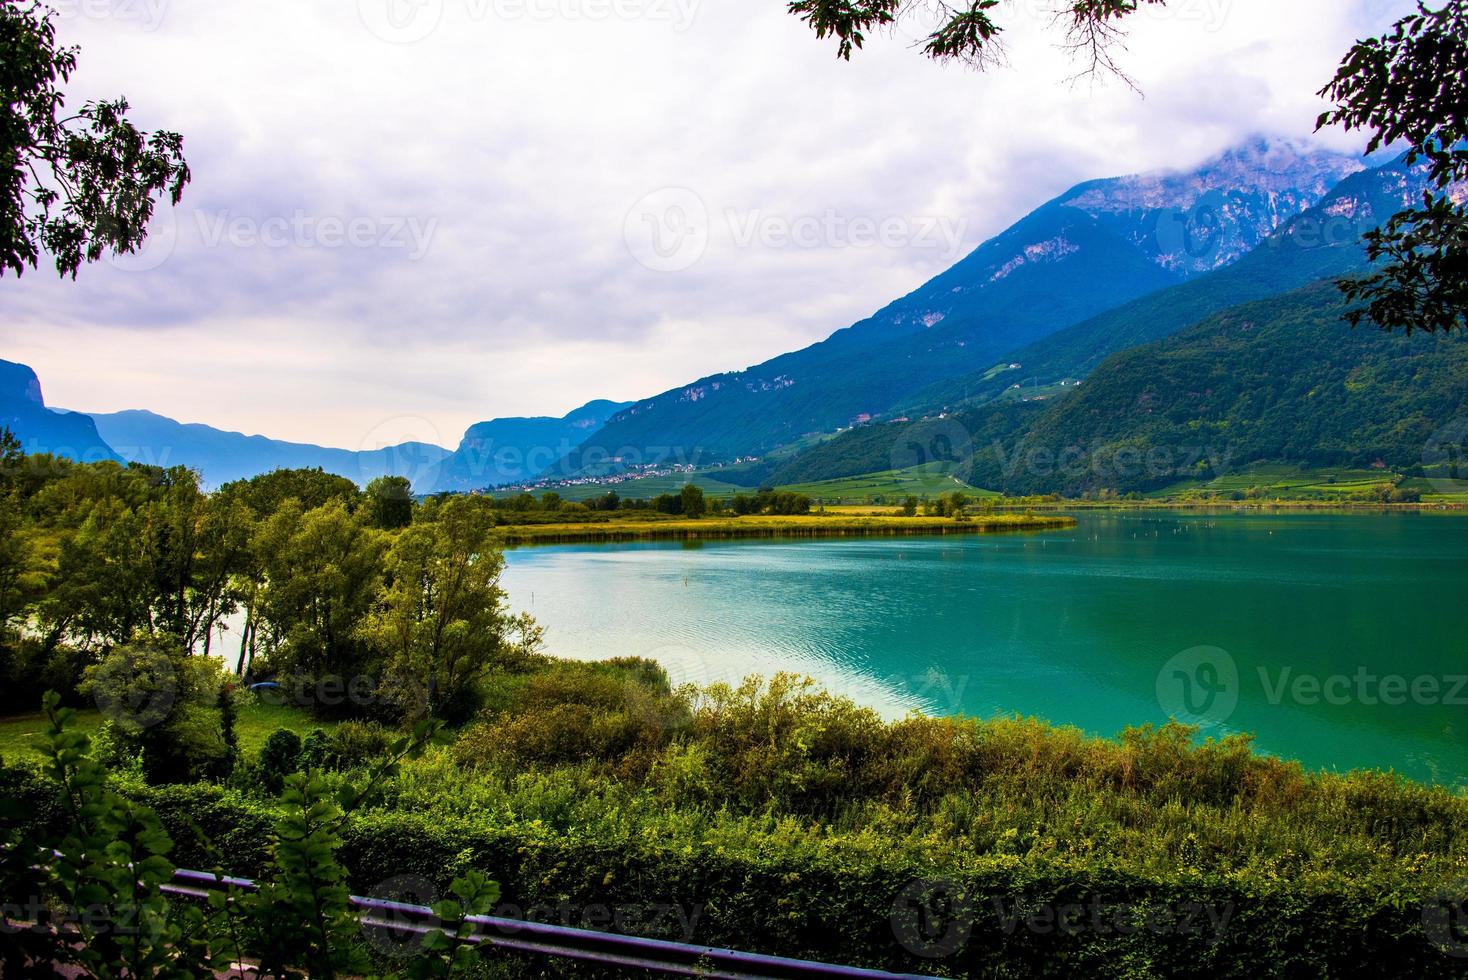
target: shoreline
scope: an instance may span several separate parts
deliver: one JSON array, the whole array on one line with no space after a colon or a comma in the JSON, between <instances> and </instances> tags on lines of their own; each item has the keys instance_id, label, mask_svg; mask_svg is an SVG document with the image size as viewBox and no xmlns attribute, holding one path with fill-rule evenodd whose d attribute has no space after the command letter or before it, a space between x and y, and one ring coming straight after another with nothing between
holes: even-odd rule
<instances>
[{"instance_id":1,"label":"shoreline","mask_svg":"<svg viewBox=\"0 0 1468 980\"><path fill-rule=\"evenodd\" d=\"M713 518L691 520L573 524L507 525L497 530L506 546L543 544L610 543L661 540L725 540L771 538L817 539L825 538L921 536L965 534L1008 533L1064 529L1078 525L1075 518L1064 515L1039 516L1011 514L970 518L962 522L949 518L877 516L854 517L832 516Z\"/></svg>"},{"instance_id":2,"label":"shoreline","mask_svg":"<svg viewBox=\"0 0 1468 980\"><path fill-rule=\"evenodd\" d=\"M1059 501L995 507L1000 513L1021 510L1053 512L1098 511L1188 511L1211 512L1297 511L1357 512L1368 514L1410 513L1468 513L1468 504L1456 502L1393 503L1310 500L1269 500L1265 501Z\"/></svg>"}]
</instances>

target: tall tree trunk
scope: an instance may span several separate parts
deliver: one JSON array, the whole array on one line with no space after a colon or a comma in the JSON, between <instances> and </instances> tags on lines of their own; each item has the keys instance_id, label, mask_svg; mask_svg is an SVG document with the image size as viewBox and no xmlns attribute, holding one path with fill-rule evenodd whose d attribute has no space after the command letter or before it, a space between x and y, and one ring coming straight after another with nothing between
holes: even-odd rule
<instances>
[{"instance_id":1,"label":"tall tree trunk","mask_svg":"<svg viewBox=\"0 0 1468 980\"><path fill-rule=\"evenodd\" d=\"M241 636L239 655L235 672L237 676L244 676L247 653L251 648L253 641L252 637L254 621L253 612L253 606L247 606L247 612L245 624Z\"/></svg>"}]
</instances>

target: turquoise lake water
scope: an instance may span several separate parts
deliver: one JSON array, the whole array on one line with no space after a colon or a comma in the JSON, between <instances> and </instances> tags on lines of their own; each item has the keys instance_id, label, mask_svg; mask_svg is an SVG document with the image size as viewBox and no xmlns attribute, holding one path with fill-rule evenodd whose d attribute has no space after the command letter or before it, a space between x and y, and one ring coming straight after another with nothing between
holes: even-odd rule
<instances>
[{"instance_id":1,"label":"turquoise lake water","mask_svg":"<svg viewBox=\"0 0 1468 980\"><path fill-rule=\"evenodd\" d=\"M1214 735L1251 731L1262 749L1319 768L1389 767L1416 778L1459 786L1468 779L1468 517L1449 514L1288 514L1107 512L1082 514L1075 529L1018 535L529 547L510 551L505 579L514 606L532 612L547 629L548 652L578 658L644 655L665 664L675 681L737 680L751 673L799 672L894 717L914 708L941 714L1029 714L1110 737L1128 726L1180 717Z\"/></svg>"}]
</instances>

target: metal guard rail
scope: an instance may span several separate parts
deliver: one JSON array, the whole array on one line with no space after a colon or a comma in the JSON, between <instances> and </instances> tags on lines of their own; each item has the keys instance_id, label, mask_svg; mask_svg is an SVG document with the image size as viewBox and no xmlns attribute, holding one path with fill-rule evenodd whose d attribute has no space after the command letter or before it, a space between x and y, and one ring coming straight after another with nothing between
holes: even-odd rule
<instances>
[{"instance_id":1,"label":"metal guard rail","mask_svg":"<svg viewBox=\"0 0 1468 980\"><path fill-rule=\"evenodd\" d=\"M471 916L467 921L473 929L468 941L510 951L673 975L721 978L725 980L815 980L819 978L845 978L849 980L934 980L931 976L904 974L780 957L490 916ZM352 895L349 903L360 912L362 925L402 934L425 934L439 927L439 920L428 907ZM163 891L180 897L203 898L210 892L228 888L251 892L258 887L252 880L180 868Z\"/></svg>"}]
</instances>

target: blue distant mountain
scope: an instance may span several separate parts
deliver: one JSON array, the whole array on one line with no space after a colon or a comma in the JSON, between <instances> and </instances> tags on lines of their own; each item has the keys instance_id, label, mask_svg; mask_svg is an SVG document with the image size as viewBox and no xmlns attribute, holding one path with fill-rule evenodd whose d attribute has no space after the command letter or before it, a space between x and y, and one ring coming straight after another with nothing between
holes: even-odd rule
<instances>
[{"instance_id":1,"label":"blue distant mountain","mask_svg":"<svg viewBox=\"0 0 1468 980\"><path fill-rule=\"evenodd\" d=\"M208 488L282 468L319 468L364 485L382 475L409 477L416 492L469 491L533 479L596 431L627 403L595 400L562 417L504 418L478 423L468 429L456 451L415 441L373 450L352 450L285 441L176 420L144 409L91 414L46 408L38 375L26 365L0 359L0 426L12 430L28 454L48 453L88 462L107 460L171 467L183 465L198 471Z\"/></svg>"},{"instance_id":2,"label":"blue distant mountain","mask_svg":"<svg viewBox=\"0 0 1468 980\"><path fill-rule=\"evenodd\" d=\"M357 451L290 442L225 430L198 423L184 423L146 410L129 410L113 413L92 413L98 430L126 461L165 466L185 465L198 471L208 487L282 468L320 468L364 485L380 475L407 475L418 489L431 489L438 467L449 451L430 444L411 442L371 451Z\"/></svg>"},{"instance_id":3,"label":"blue distant mountain","mask_svg":"<svg viewBox=\"0 0 1468 980\"><path fill-rule=\"evenodd\" d=\"M435 490L466 492L490 487L529 481L541 476L605 425L610 418L628 407L630 403L595 400L560 418L546 417L496 419L470 426L458 447L440 466Z\"/></svg>"},{"instance_id":4,"label":"blue distant mountain","mask_svg":"<svg viewBox=\"0 0 1468 980\"><path fill-rule=\"evenodd\" d=\"M27 454L47 453L83 462L120 461L120 457L102 437L92 419L87 416L50 409L46 406L39 379L29 366L0 359L0 427L9 429L20 441Z\"/></svg>"},{"instance_id":5,"label":"blue distant mountain","mask_svg":"<svg viewBox=\"0 0 1468 980\"><path fill-rule=\"evenodd\" d=\"M209 487L280 468L320 468L364 484L384 474L409 477L416 492L468 491L531 478L600 427L611 414L625 406L621 403L593 402L561 418L508 418L481 422L469 428L456 452L422 442L408 442L375 450L351 450L290 442L177 421L145 410L92 414L103 438L127 461L164 465L186 465L199 471Z\"/></svg>"}]
</instances>

